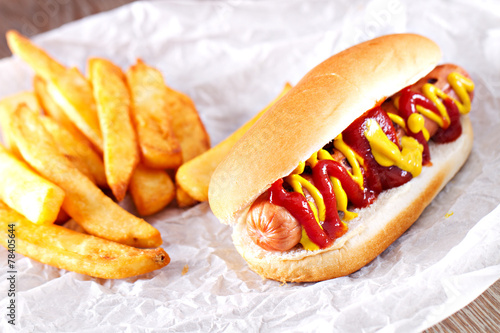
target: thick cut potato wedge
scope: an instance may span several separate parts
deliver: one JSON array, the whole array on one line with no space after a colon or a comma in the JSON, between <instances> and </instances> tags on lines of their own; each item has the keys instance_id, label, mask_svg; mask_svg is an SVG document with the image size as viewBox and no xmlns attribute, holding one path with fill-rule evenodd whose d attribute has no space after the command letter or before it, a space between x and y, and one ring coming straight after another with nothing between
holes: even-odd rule
<instances>
[{"instance_id":1,"label":"thick cut potato wedge","mask_svg":"<svg viewBox=\"0 0 500 333\"><path fill-rule=\"evenodd\" d=\"M168 107L167 92L164 80L161 72L145 64L139 59L136 64L129 69L126 74L128 85L131 93L132 107L132 118L138 137L139 146L142 157L142 162L147 166L152 168L165 169L177 168L182 162L181 146L175 135L172 124L172 116Z\"/></svg>"},{"instance_id":2,"label":"thick cut potato wedge","mask_svg":"<svg viewBox=\"0 0 500 333\"><path fill-rule=\"evenodd\" d=\"M103 141L98 118L96 105L93 97L91 85L77 68L70 68L61 75L54 77L52 81L49 81L47 87L49 94L76 126L88 139L101 154L103 150Z\"/></svg>"},{"instance_id":3,"label":"thick cut potato wedge","mask_svg":"<svg viewBox=\"0 0 500 333\"><path fill-rule=\"evenodd\" d=\"M182 188L188 195L197 200L202 202L208 200L208 189L211 177L217 166L225 157L233 146L264 113L271 107L284 95L291 89L291 85L286 84L279 96L255 116L223 141L209 150L181 166L176 173L176 184Z\"/></svg>"},{"instance_id":4,"label":"thick cut potato wedge","mask_svg":"<svg viewBox=\"0 0 500 333\"><path fill-rule=\"evenodd\" d=\"M17 157L21 157L15 146L15 144L11 138L10 131L10 118L12 113L17 109L19 105L24 104L29 108L34 111L38 113L41 111L41 107L36 96L33 92L22 92L3 98L0 102L0 126L2 134L2 138L6 148L13 153Z\"/></svg>"},{"instance_id":5,"label":"thick cut potato wedge","mask_svg":"<svg viewBox=\"0 0 500 333\"><path fill-rule=\"evenodd\" d=\"M71 132L78 140L90 146L90 142L81 132L74 124L60 107L53 99L50 95L48 91L47 84L44 79L37 75L35 75L33 81L33 85L36 96L38 99L45 114L49 116L57 122L67 130Z\"/></svg>"},{"instance_id":6,"label":"thick cut potato wedge","mask_svg":"<svg viewBox=\"0 0 500 333\"><path fill-rule=\"evenodd\" d=\"M89 60L89 75L97 105L98 113L104 144L104 162L107 181L117 201L122 201L125 196L132 174L139 161L139 157L138 146L135 131L132 124L130 116L130 98L124 75L121 69L109 61L102 59L94 58Z\"/></svg>"},{"instance_id":7,"label":"thick cut potato wedge","mask_svg":"<svg viewBox=\"0 0 500 333\"><path fill-rule=\"evenodd\" d=\"M171 202L175 196L175 187L168 173L164 170L148 168L139 163L134 173L131 180L129 189L137 209L140 215L145 216L151 215L161 210Z\"/></svg>"},{"instance_id":8,"label":"thick cut potato wedge","mask_svg":"<svg viewBox=\"0 0 500 333\"><path fill-rule=\"evenodd\" d=\"M93 98L91 85L80 72L75 68L67 68L50 57L45 51L34 45L31 41L15 31L12 30L7 32L7 40L12 53L19 56L41 77L48 83L47 87L49 94L76 126L92 143L101 153L103 144L99 124L95 102Z\"/></svg>"},{"instance_id":9,"label":"thick cut potato wedge","mask_svg":"<svg viewBox=\"0 0 500 333\"><path fill-rule=\"evenodd\" d=\"M97 152L96 152L88 145L86 141L81 141L68 130L51 118L46 116L41 116L40 118L45 128L50 134L56 143L59 151L69 159L77 169L95 183L98 187L107 187L107 182L105 174L103 161Z\"/></svg>"},{"instance_id":10,"label":"thick cut potato wedge","mask_svg":"<svg viewBox=\"0 0 500 333\"><path fill-rule=\"evenodd\" d=\"M208 150L210 147L210 139L200 118L194 104L190 98L184 94L167 87L167 95L168 107L172 116L172 121L174 133L181 144L183 163L185 163Z\"/></svg>"},{"instance_id":11,"label":"thick cut potato wedge","mask_svg":"<svg viewBox=\"0 0 500 333\"><path fill-rule=\"evenodd\" d=\"M32 223L0 201L0 220L1 232L0 243L8 249L9 233L9 225L14 224L15 246L16 252L46 264L71 271L99 278L112 279L119 279L144 274L161 268L167 265L170 261L168 254L161 248L143 250L120 244L89 235L84 234L56 225L37 225Z\"/></svg>"},{"instance_id":12,"label":"thick cut potato wedge","mask_svg":"<svg viewBox=\"0 0 500 333\"><path fill-rule=\"evenodd\" d=\"M27 38L22 35L18 32L10 29L6 34L8 45L12 53L18 55L23 60L39 75L46 81L50 81L55 76L61 75L66 69L63 65L53 59L43 50L35 45Z\"/></svg>"},{"instance_id":13,"label":"thick cut potato wedge","mask_svg":"<svg viewBox=\"0 0 500 333\"><path fill-rule=\"evenodd\" d=\"M63 205L63 209L90 234L128 245L139 247L158 247L162 242L160 232L145 221L134 216L123 209L102 193L89 179L76 169L70 161L64 155L60 153L55 142L44 127L39 115L33 113L22 105L12 116L12 133L17 146L23 157L37 172L63 189L66 195Z\"/></svg>"},{"instance_id":14,"label":"thick cut potato wedge","mask_svg":"<svg viewBox=\"0 0 500 333\"><path fill-rule=\"evenodd\" d=\"M11 154L0 144L0 173L1 177L0 188L0 199L8 205L23 215L32 222L38 224L51 224L56 220L64 200L65 194L63 190L57 186L33 172L25 163L19 160Z\"/></svg>"}]
</instances>

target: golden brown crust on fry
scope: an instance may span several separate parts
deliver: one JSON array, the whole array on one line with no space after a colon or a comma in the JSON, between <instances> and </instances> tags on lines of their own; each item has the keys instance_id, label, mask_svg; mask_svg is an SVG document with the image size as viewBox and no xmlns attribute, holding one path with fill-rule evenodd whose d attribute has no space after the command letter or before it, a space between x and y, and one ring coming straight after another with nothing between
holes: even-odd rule
<instances>
[{"instance_id":1,"label":"golden brown crust on fry","mask_svg":"<svg viewBox=\"0 0 500 333\"><path fill-rule=\"evenodd\" d=\"M180 144L174 133L172 123L172 116L168 108L167 92L164 80L160 71L147 65L138 58L137 64L132 66L127 72L126 75L132 102L132 119L137 133L140 151L142 156L142 163L151 168L165 169L176 168L182 163L182 154Z\"/></svg>"},{"instance_id":2,"label":"golden brown crust on fry","mask_svg":"<svg viewBox=\"0 0 500 333\"><path fill-rule=\"evenodd\" d=\"M170 259L167 253L161 248L145 250L135 248L109 241L96 237L76 232L57 225L35 225L0 201L0 224L2 228L2 237L0 243L6 248L8 224L15 223L16 245L16 252L46 264L94 277L110 279L120 279L147 273L161 268L169 264Z\"/></svg>"},{"instance_id":3,"label":"golden brown crust on fry","mask_svg":"<svg viewBox=\"0 0 500 333\"><path fill-rule=\"evenodd\" d=\"M48 93L52 98L61 108L78 129L88 138L99 152L102 152L102 138L100 130L96 107L92 94L92 89L89 83L77 68L67 68L53 59L43 50L35 45L28 39L20 34L16 31L10 30L6 35L9 46L13 54L20 56L47 84Z\"/></svg>"},{"instance_id":4,"label":"golden brown crust on fry","mask_svg":"<svg viewBox=\"0 0 500 333\"><path fill-rule=\"evenodd\" d=\"M124 74L121 69L109 61L104 59L94 58L89 60L89 73L97 106L103 139L104 163L107 181L117 201L122 201L125 196L129 183L135 168L139 162L139 155L136 136L131 120L130 109L130 97Z\"/></svg>"},{"instance_id":5,"label":"golden brown crust on fry","mask_svg":"<svg viewBox=\"0 0 500 333\"><path fill-rule=\"evenodd\" d=\"M132 215L119 206L101 192L91 181L75 168L72 164L64 155L60 153L54 141L44 127L38 116L22 105L13 115L12 122L12 132L17 145L25 160L39 173L65 191L66 195L63 205L64 210L89 233L104 238L124 244L139 247L156 247L162 244L161 235L157 230L145 221Z\"/></svg>"},{"instance_id":6,"label":"golden brown crust on fry","mask_svg":"<svg viewBox=\"0 0 500 333\"><path fill-rule=\"evenodd\" d=\"M141 216L149 216L159 211L168 205L175 198L175 186L168 173L164 170L152 169L139 164L136 169L132 177L129 188L134 202L138 211Z\"/></svg>"},{"instance_id":7,"label":"golden brown crust on fry","mask_svg":"<svg viewBox=\"0 0 500 333\"><path fill-rule=\"evenodd\" d=\"M181 147L183 163L185 163L208 150L210 147L210 139L194 105L193 101L186 95L167 87L167 97L169 109L172 116L172 122L174 134L178 139Z\"/></svg>"},{"instance_id":8,"label":"golden brown crust on fry","mask_svg":"<svg viewBox=\"0 0 500 333\"><path fill-rule=\"evenodd\" d=\"M45 114L49 116L57 122L67 130L71 132L78 140L85 143L90 146L90 143L87 139L68 117L55 101L51 97L47 89L47 83L39 75L35 75L33 79L33 85L36 96L38 99Z\"/></svg>"},{"instance_id":9,"label":"golden brown crust on fry","mask_svg":"<svg viewBox=\"0 0 500 333\"><path fill-rule=\"evenodd\" d=\"M54 184L35 173L27 164L13 156L0 144L0 175L3 177L0 185L0 199L26 217L32 222L38 224L49 224L54 223L57 217L64 200L65 194L63 190Z\"/></svg>"}]
</instances>

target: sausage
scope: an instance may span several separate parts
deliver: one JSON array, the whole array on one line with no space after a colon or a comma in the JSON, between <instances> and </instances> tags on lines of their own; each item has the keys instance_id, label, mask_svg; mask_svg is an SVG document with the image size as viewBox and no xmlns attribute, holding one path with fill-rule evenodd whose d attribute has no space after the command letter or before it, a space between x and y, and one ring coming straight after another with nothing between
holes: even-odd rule
<instances>
[{"instance_id":1,"label":"sausage","mask_svg":"<svg viewBox=\"0 0 500 333\"><path fill-rule=\"evenodd\" d=\"M448 75L453 72L457 72L465 77L470 79L469 74L464 69L459 66L451 64L444 64L438 66L427 75L410 87L410 90L420 93L422 92L422 86L427 83L431 83L432 84L449 96L457 100L460 100L452 88L447 79ZM395 98L399 97L400 93L397 93L386 100L382 105L384 111L398 114L397 108L396 110L393 102ZM428 130L430 138L436 133L439 128L438 124L424 116L425 122L424 126ZM471 101L473 98L473 92L470 95Z\"/></svg>"},{"instance_id":2,"label":"sausage","mask_svg":"<svg viewBox=\"0 0 500 333\"><path fill-rule=\"evenodd\" d=\"M302 228L299 222L284 208L271 203L267 196L262 196L256 200L250 208L246 220L246 225L248 233L253 242L268 251L288 251L298 244L302 235Z\"/></svg>"},{"instance_id":3,"label":"sausage","mask_svg":"<svg viewBox=\"0 0 500 333\"><path fill-rule=\"evenodd\" d=\"M266 250L271 251L288 251L298 244L302 236L302 226L285 208L271 203L267 195L261 195L250 208L246 220L247 232L254 243ZM333 149L332 156L335 160L339 161L346 169L350 170L350 167L345 156L337 149ZM315 203L310 193L304 187L303 191L307 201ZM314 185L312 177L306 174L301 175Z\"/></svg>"}]
</instances>

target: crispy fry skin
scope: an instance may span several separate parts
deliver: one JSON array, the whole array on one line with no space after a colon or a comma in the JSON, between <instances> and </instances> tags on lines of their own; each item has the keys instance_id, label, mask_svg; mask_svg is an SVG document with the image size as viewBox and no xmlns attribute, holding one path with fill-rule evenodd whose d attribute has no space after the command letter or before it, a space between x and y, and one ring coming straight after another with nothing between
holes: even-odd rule
<instances>
[{"instance_id":1,"label":"crispy fry skin","mask_svg":"<svg viewBox=\"0 0 500 333\"><path fill-rule=\"evenodd\" d=\"M40 262L71 271L99 278L114 279L120 279L147 273L161 268L167 265L170 261L168 254L161 248L143 250L120 244L89 235L84 234L56 225L37 225L32 223L0 201L0 218L1 232L0 243L7 248L9 223L15 224L14 231L16 243L15 251Z\"/></svg>"},{"instance_id":2,"label":"crispy fry skin","mask_svg":"<svg viewBox=\"0 0 500 333\"><path fill-rule=\"evenodd\" d=\"M47 88L50 95L72 121L79 130L92 142L97 149L101 152L103 143L98 120L96 106L94 101L90 84L80 72L75 68L68 69L50 57L45 51L34 45L31 41L15 31L12 30L7 32L7 40L12 53L19 56L41 77L47 82Z\"/></svg>"},{"instance_id":3,"label":"crispy fry skin","mask_svg":"<svg viewBox=\"0 0 500 333\"><path fill-rule=\"evenodd\" d=\"M63 190L57 186L33 172L25 163L19 160L11 154L0 144L0 173L2 180L0 183L0 199L8 205L23 215L32 222L38 224L50 224L54 222L57 217L64 200L65 194Z\"/></svg>"},{"instance_id":4,"label":"crispy fry skin","mask_svg":"<svg viewBox=\"0 0 500 333\"><path fill-rule=\"evenodd\" d=\"M53 99L73 122L78 129L84 134L99 152L103 152L103 141L98 118L96 105L92 93L92 89L90 84L77 68L70 68L62 75L54 77L52 81L48 82L48 90L49 94Z\"/></svg>"},{"instance_id":5,"label":"crispy fry skin","mask_svg":"<svg viewBox=\"0 0 500 333\"><path fill-rule=\"evenodd\" d=\"M90 145L90 143L88 140L74 124L60 107L53 99L50 95L47 88L47 84L44 79L37 75L35 75L33 79L33 83L34 91L39 102L40 103L45 114L49 116L70 132L80 141Z\"/></svg>"},{"instance_id":6,"label":"crispy fry skin","mask_svg":"<svg viewBox=\"0 0 500 333\"><path fill-rule=\"evenodd\" d=\"M200 118L193 102L187 95L167 87L167 97L169 108L171 112L173 120L173 126L174 132L180 143L182 149L183 163L185 163L208 150L210 147L210 139ZM176 199L179 207L188 207L198 203L194 198L190 197L188 193L178 186L176 189Z\"/></svg>"},{"instance_id":7,"label":"crispy fry skin","mask_svg":"<svg viewBox=\"0 0 500 333\"><path fill-rule=\"evenodd\" d=\"M162 242L160 232L146 222L132 215L123 209L102 193L91 181L75 168L72 164L64 155L60 153L54 141L44 127L38 115L21 106L12 116L12 133L17 145L25 160L43 176L63 189L66 195L63 205L64 210L90 234L132 246L143 247L158 247Z\"/></svg>"},{"instance_id":8,"label":"crispy fry skin","mask_svg":"<svg viewBox=\"0 0 500 333\"><path fill-rule=\"evenodd\" d=\"M182 187L177 186L176 189L176 200L179 207L182 208L189 207L195 205L198 201L191 197L187 192L182 189Z\"/></svg>"},{"instance_id":9,"label":"crispy fry skin","mask_svg":"<svg viewBox=\"0 0 500 333\"><path fill-rule=\"evenodd\" d=\"M127 71L126 75L131 95L132 105L132 119L137 133L140 151L142 156L142 162L147 166L153 168L164 169L177 168L182 162L182 155L180 143L175 136L172 124L172 116L168 108L167 92L162 74L157 70L145 64L139 59L136 64Z\"/></svg>"},{"instance_id":10,"label":"crispy fry skin","mask_svg":"<svg viewBox=\"0 0 500 333\"><path fill-rule=\"evenodd\" d=\"M14 142L11 137L10 132L10 118L12 113L16 110L19 105L24 104L36 112L40 112L41 108L36 96L33 92L22 92L3 98L0 102L0 126L2 134L2 138L6 148L13 153L16 157L20 158L21 157Z\"/></svg>"},{"instance_id":11,"label":"crispy fry skin","mask_svg":"<svg viewBox=\"0 0 500 333\"><path fill-rule=\"evenodd\" d=\"M136 169L132 177L130 184L130 192L137 209L140 215L145 216L151 215L161 210L172 201L175 196L175 187L168 173L164 170L156 169L152 169L139 164Z\"/></svg>"},{"instance_id":12,"label":"crispy fry skin","mask_svg":"<svg viewBox=\"0 0 500 333\"><path fill-rule=\"evenodd\" d=\"M275 99L254 117L223 141L206 152L182 165L179 169L176 175L176 183L191 197L199 201L208 201L208 188L211 176L218 165L228 153L232 147L261 116L265 112L284 95L289 91L292 85L286 84L279 96Z\"/></svg>"},{"instance_id":13,"label":"crispy fry skin","mask_svg":"<svg viewBox=\"0 0 500 333\"><path fill-rule=\"evenodd\" d=\"M167 87L167 95L168 107L172 116L172 121L174 132L180 143L182 150L183 163L185 163L208 150L210 147L210 139L200 118L194 104L190 98L184 94Z\"/></svg>"},{"instance_id":14,"label":"crispy fry skin","mask_svg":"<svg viewBox=\"0 0 500 333\"><path fill-rule=\"evenodd\" d=\"M97 106L100 124L104 142L104 162L107 181L117 201L122 201L125 196L132 174L139 161L139 155L136 135L130 117L130 98L124 75L120 68L116 66L111 62L104 59L93 58L89 60L89 74Z\"/></svg>"},{"instance_id":15,"label":"crispy fry skin","mask_svg":"<svg viewBox=\"0 0 500 333\"><path fill-rule=\"evenodd\" d=\"M52 58L43 50L35 45L28 39L15 30L9 30L6 34L6 38L10 49L12 53L18 55L23 60L45 80L50 81L54 76L61 75L67 69L63 65L59 63Z\"/></svg>"},{"instance_id":16,"label":"crispy fry skin","mask_svg":"<svg viewBox=\"0 0 500 333\"><path fill-rule=\"evenodd\" d=\"M105 174L103 161L97 152L96 152L88 145L86 141L81 141L65 128L54 120L46 116L41 116L41 120L44 126L53 138L57 145L60 152L64 155L74 164L77 169L85 175L97 185L100 187L107 187L107 183Z\"/></svg>"}]
</instances>

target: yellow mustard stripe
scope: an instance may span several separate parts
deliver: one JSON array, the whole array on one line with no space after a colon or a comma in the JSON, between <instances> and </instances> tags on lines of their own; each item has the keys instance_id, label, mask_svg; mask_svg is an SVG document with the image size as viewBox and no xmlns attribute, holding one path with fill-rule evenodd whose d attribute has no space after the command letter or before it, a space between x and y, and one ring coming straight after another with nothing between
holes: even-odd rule
<instances>
[{"instance_id":1,"label":"yellow mustard stripe","mask_svg":"<svg viewBox=\"0 0 500 333\"><path fill-rule=\"evenodd\" d=\"M432 84L427 83L422 86L422 91L425 96L434 103L438 110L442 118L449 124L450 120L447 110L442 101L444 99L450 97L441 90ZM443 121L438 122L440 127L443 127ZM418 105L416 109L420 111ZM424 109L421 106L420 109Z\"/></svg>"},{"instance_id":2,"label":"yellow mustard stripe","mask_svg":"<svg viewBox=\"0 0 500 333\"><path fill-rule=\"evenodd\" d=\"M347 159L353 170L353 175L347 170L349 174L354 181L359 185L361 189L364 189L363 182L363 176L361 171L360 164L363 165L363 159L350 148L343 140L342 134L339 134L334 141L334 147L340 151Z\"/></svg>"},{"instance_id":3,"label":"yellow mustard stripe","mask_svg":"<svg viewBox=\"0 0 500 333\"><path fill-rule=\"evenodd\" d=\"M314 251L319 250L319 246L310 240L304 228L302 228L302 236L300 242L302 244L303 248L310 251Z\"/></svg>"},{"instance_id":4,"label":"yellow mustard stripe","mask_svg":"<svg viewBox=\"0 0 500 333\"><path fill-rule=\"evenodd\" d=\"M305 196L304 191L303 193L303 188L306 188L313 198L316 203L319 212L319 216L315 215L317 220L324 221L326 213L326 209L324 203L323 197L318 189L303 177L297 174L293 174L285 178L286 182L291 185L295 192L297 192ZM316 211L315 207L312 212ZM310 203L311 206L315 206L313 205Z\"/></svg>"},{"instance_id":5,"label":"yellow mustard stripe","mask_svg":"<svg viewBox=\"0 0 500 333\"><path fill-rule=\"evenodd\" d=\"M417 111L424 116L437 123L440 128L444 127L444 122L442 118L432 111L419 105L417 105L416 108Z\"/></svg>"},{"instance_id":6,"label":"yellow mustard stripe","mask_svg":"<svg viewBox=\"0 0 500 333\"><path fill-rule=\"evenodd\" d=\"M407 130L406 125L404 119L398 115L389 112L387 113L392 122L393 122L401 127L405 130L405 133Z\"/></svg>"},{"instance_id":7,"label":"yellow mustard stripe","mask_svg":"<svg viewBox=\"0 0 500 333\"><path fill-rule=\"evenodd\" d=\"M474 85L473 81L456 72L453 72L448 75L448 81L459 98L460 98L461 102L456 101L458 100L453 99L458 108L460 113L463 114L470 112L471 106L471 100L468 94L474 90Z\"/></svg>"},{"instance_id":8,"label":"yellow mustard stripe","mask_svg":"<svg viewBox=\"0 0 500 333\"><path fill-rule=\"evenodd\" d=\"M441 116L441 117L432 111L419 105L416 106L416 110L422 115L437 123L439 127L444 128L444 118L448 124L450 120L446 108L442 102L442 100L448 98L452 99L457 106L461 115L470 112L471 106L471 101L469 95L474 89L474 82L457 72L453 72L448 75L447 79L452 88L460 99L460 102L451 97L435 86L433 84L427 83L423 85L422 90L424 96L433 102L437 108ZM388 114L392 121L406 129L406 126L402 126L399 119L393 117L391 113ZM399 110L399 98L395 98L394 103L395 107ZM425 128L423 133L427 141L429 140L428 132L426 132Z\"/></svg>"},{"instance_id":9,"label":"yellow mustard stripe","mask_svg":"<svg viewBox=\"0 0 500 333\"><path fill-rule=\"evenodd\" d=\"M322 196L318 189L314 186L308 181L300 175L304 171L305 167L305 162L300 162L297 168L293 171L291 175L286 177L285 180L287 183L291 185L294 191L299 193L305 197L303 190L303 187L307 189L313 198L316 203L316 205L312 202L308 200L308 203L320 228L322 228L320 220L324 221L326 213L326 209L324 205L324 201ZM302 234L300 242L302 244L303 248L310 251L314 251L319 249L319 246L310 240L304 228L302 228Z\"/></svg>"}]
</instances>

